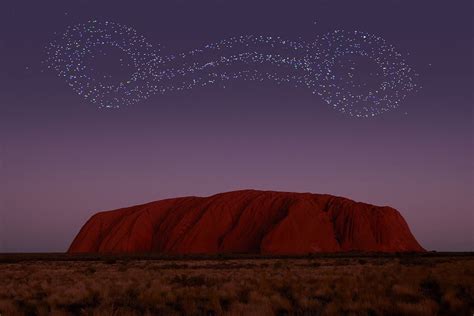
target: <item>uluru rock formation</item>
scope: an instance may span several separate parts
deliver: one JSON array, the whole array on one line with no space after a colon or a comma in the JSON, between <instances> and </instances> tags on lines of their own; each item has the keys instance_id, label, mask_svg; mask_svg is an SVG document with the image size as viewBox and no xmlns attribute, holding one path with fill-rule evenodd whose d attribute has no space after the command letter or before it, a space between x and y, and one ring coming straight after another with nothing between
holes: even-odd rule
<instances>
[{"instance_id":1,"label":"uluru rock formation","mask_svg":"<svg viewBox=\"0 0 474 316\"><path fill-rule=\"evenodd\" d=\"M275 254L302 254L318 252L360 251L367 252L415 252L424 251L411 233L407 224L398 211L390 207L379 207L325 194L295 193L248 190L243 190L214 195L209 197L187 197L168 199L111 211L100 212L92 216L82 228L67 251L71 253L85 252L92 253L123 252L179 254L196 253L252 253Z\"/></svg>"}]
</instances>

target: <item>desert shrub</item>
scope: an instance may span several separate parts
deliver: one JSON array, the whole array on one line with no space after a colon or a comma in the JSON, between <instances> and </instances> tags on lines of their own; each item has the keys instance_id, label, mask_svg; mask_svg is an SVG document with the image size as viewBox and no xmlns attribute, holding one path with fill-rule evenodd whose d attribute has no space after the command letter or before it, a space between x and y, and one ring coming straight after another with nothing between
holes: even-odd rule
<instances>
[{"instance_id":1,"label":"desert shrub","mask_svg":"<svg viewBox=\"0 0 474 316\"><path fill-rule=\"evenodd\" d=\"M89 274L93 274L98 270L93 266L90 266L86 267L86 268L84 272L86 272L84 273L91 275Z\"/></svg>"},{"instance_id":2,"label":"desert shrub","mask_svg":"<svg viewBox=\"0 0 474 316\"><path fill-rule=\"evenodd\" d=\"M392 286L392 297L393 297L395 301L401 301L401 302L413 304L417 302L422 298L418 289L405 285L401 285L395 284L397 285Z\"/></svg>"},{"instance_id":3,"label":"desert shrub","mask_svg":"<svg viewBox=\"0 0 474 316\"><path fill-rule=\"evenodd\" d=\"M317 261L310 261L310 262L305 265L305 266L313 268L316 268L321 267L321 263Z\"/></svg>"},{"instance_id":4,"label":"desert shrub","mask_svg":"<svg viewBox=\"0 0 474 316\"><path fill-rule=\"evenodd\" d=\"M20 299L15 302L19 310L20 311L25 315L37 315L38 313L38 308L35 303L34 301Z\"/></svg>"},{"instance_id":5,"label":"desert shrub","mask_svg":"<svg viewBox=\"0 0 474 316\"><path fill-rule=\"evenodd\" d=\"M223 311L227 312L229 309L231 305L231 300L227 298L223 297L221 299L220 297L219 304L220 304Z\"/></svg>"},{"instance_id":6,"label":"desert shrub","mask_svg":"<svg viewBox=\"0 0 474 316\"><path fill-rule=\"evenodd\" d=\"M189 276L185 274L180 274L171 279L171 283L176 283L182 286L194 287L198 287L211 284L211 280L207 279L204 275Z\"/></svg>"},{"instance_id":7,"label":"desert shrub","mask_svg":"<svg viewBox=\"0 0 474 316\"><path fill-rule=\"evenodd\" d=\"M360 258L362 259L358 259L358 263L361 265L363 265L367 263L367 260L365 259Z\"/></svg>"},{"instance_id":8,"label":"desert shrub","mask_svg":"<svg viewBox=\"0 0 474 316\"><path fill-rule=\"evenodd\" d=\"M115 258L111 257L107 258L103 261L106 264L116 264L117 262L117 260Z\"/></svg>"},{"instance_id":9,"label":"desert shrub","mask_svg":"<svg viewBox=\"0 0 474 316\"><path fill-rule=\"evenodd\" d=\"M238 292L238 301L242 303L248 303L249 301L250 293L250 289L246 287L241 289Z\"/></svg>"},{"instance_id":10,"label":"desert shrub","mask_svg":"<svg viewBox=\"0 0 474 316\"><path fill-rule=\"evenodd\" d=\"M421 280L420 284L420 288L423 294L429 298L433 299L435 301L439 302L441 298L441 290L440 285L436 278L432 275L429 275Z\"/></svg>"},{"instance_id":11,"label":"desert shrub","mask_svg":"<svg viewBox=\"0 0 474 316\"><path fill-rule=\"evenodd\" d=\"M185 263L181 264L178 264L174 262L172 263L164 264L157 267L157 268L162 269L176 270L179 269L185 269L189 268L189 265Z\"/></svg>"},{"instance_id":12,"label":"desert shrub","mask_svg":"<svg viewBox=\"0 0 474 316\"><path fill-rule=\"evenodd\" d=\"M280 269L284 267L284 265L282 261L281 260L277 260L279 261L274 262L273 267L275 269Z\"/></svg>"}]
</instances>

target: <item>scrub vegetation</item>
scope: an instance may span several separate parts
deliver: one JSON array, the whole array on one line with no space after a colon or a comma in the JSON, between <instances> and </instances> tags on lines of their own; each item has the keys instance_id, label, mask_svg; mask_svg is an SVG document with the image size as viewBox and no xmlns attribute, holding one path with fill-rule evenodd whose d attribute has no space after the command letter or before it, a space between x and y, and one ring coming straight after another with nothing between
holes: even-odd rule
<instances>
[{"instance_id":1,"label":"scrub vegetation","mask_svg":"<svg viewBox=\"0 0 474 316\"><path fill-rule=\"evenodd\" d=\"M430 315L472 315L474 308L474 258L473 254L443 255L326 255L295 257L207 256L184 257L108 256L31 255L0 255L0 312L1 316L12 315Z\"/></svg>"}]
</instances>

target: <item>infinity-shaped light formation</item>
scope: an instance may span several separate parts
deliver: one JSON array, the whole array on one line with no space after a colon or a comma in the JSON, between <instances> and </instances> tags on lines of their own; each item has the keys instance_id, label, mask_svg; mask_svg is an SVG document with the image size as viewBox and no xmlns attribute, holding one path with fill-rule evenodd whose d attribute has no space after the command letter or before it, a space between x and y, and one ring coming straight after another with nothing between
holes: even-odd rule
<instances>
[{"instance_id":1,"label":"infinity-shaped light formation","mask_svg":"<svg viewBox=\"0 0 474 316\"><path fill-rule=\"evenodd\" d=\"M113 22L94 21L68 27L66 31L47 46L47 65L68 82L74 91L99 107L115 108L136 103L158 93L187 90L196 87L214 84L224 86L228 80L273 81L277 83L307 88L337 110L347 115L359 117L371 117L398 107L402 100L418 87L414 79L417 75L406 63L400 54L382 38L364 32L336 30L321 36L311 43L287 40L277 37L249 35L229 38L185 53L164 56L132 28ZM121 75L102 74L97 70L101 66L96 57L107 54L110 49L116 49L127 57L118 59L121 65L112 69L129 66L128 71L123 71L128 78L116 81ZM361 67L360 62L369 62L368 66Z\"/></svg>"}]
</instances>

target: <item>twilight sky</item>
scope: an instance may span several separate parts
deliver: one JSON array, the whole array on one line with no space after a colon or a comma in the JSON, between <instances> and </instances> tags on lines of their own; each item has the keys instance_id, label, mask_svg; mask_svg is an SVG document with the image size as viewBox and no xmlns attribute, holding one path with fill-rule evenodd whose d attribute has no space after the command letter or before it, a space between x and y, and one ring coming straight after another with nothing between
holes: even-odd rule
<instances>
[{"instance_id":1,"label":"twilight sky","mask_svg":"<svg viewBox=\"0 0 474 316\"><path fill-rule=\"evenodd\" d=\"M170 197L211 194L245 188L334 194L377 205L389 205L398 209L407 221L418 241L428 250L449 251L474 251L473 126L473 6L472 1L282 1L207 1L88 1L9 1L0 3L0 252L48 252L65 251L80 228L93 213ZM133 27L165 55L184 52L234 36L253 34L311 41L317 36L336 29L359 30L383 37L398 50L417 73L421 90L409 95L397 109L369 119L353 118L334 111L321 98L304 89L269 82L230 81L225 88L214 86L152 96L145 101L118 109L100 109L71 90L67 83L43 65L46 45L67 27L92 19L112 21Z\"/></svg>"}]
</instances>

